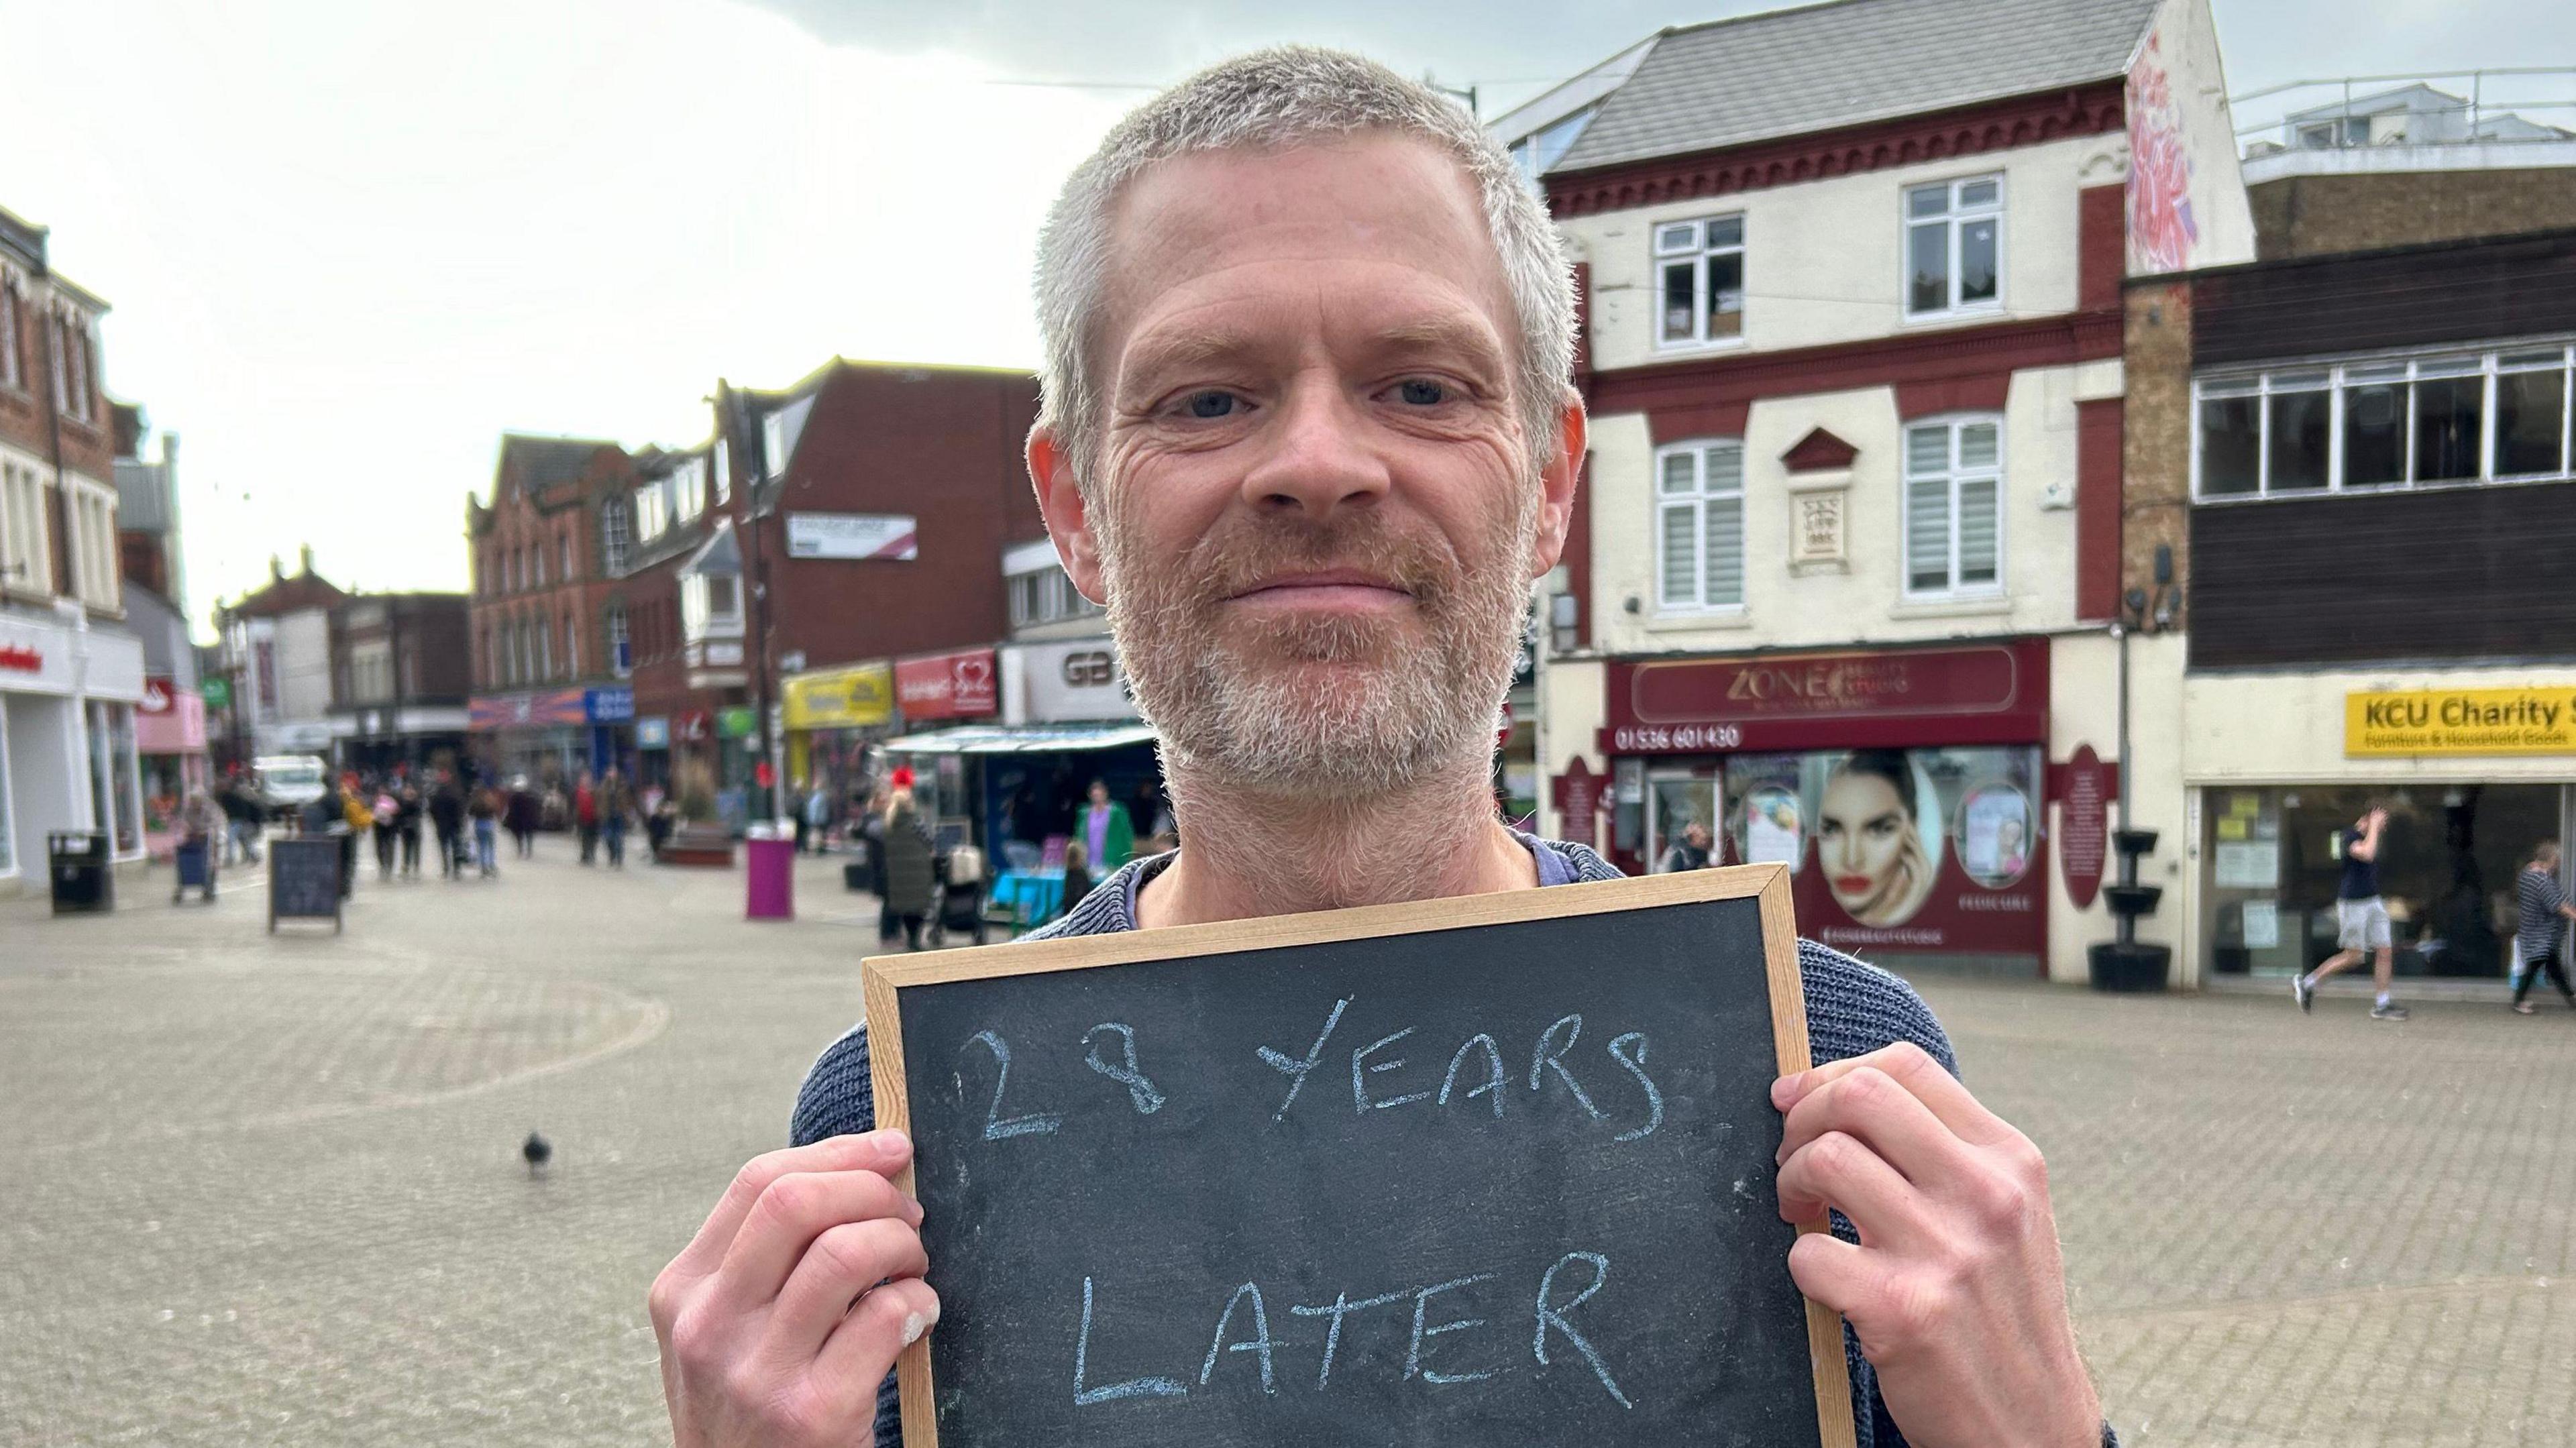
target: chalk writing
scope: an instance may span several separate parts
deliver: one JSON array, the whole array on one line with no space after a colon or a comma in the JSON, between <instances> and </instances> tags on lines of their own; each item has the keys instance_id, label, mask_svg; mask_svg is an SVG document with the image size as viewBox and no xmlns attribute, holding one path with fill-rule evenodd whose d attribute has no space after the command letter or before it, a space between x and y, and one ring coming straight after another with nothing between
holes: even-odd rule
<instances>
[{"instance_id":1,"label":"chalk writing","mask_svg":"<svg viewBox=\"0 0 2576 1448\"><path fill-rule=\"evenodd\" d=\"M1260 1047L1256 1053L1259 1059L1290 1076L1292 1084L1273 1119L1283 1119L1299 1093L1305 1079L1320 1059L1325 1045L1351 1002L1349 997L1336 1001L1312 1047L1302 1061L1292 1059L1270 1047Z\"/></svg>"},{"instance_id":2,"label":"chalk writing","mask_svg":"<svg viewBox=\"0 0 2576 1448\"><path fill-rule=\"evenodd\" d=\"M983 1135L986 1141L996 1141L1024 1135L1054 1133L1061 1125L1061 1114L1035 1113L1005 1119L1001 1113L1011 1062L1009 1049L1004 1039L993 1031L985 1030L971 1038L967 1045L982 1044L991 1052L997 1064L997 1074Z\"/></svg>"},{"instance_id":3,"label":"chalk writing","mask_svg":"<svg viewBox=\"0 0 2576 1448\"><path fill-rule=\"evenodd\" d=\"M1134 1029L1124 1023L1104 1022L1085 1033L1086 1063L1096 1072L1125 1086L1139 1114L1152 1115L1165 1104L1165 1097L1141 1071ZM1114 1066L1101 1060L1098 1043L1093 1039L1104 1032L1116 1033L1122 1043L1123 1066Z\"/></svg>"}]
</instances>

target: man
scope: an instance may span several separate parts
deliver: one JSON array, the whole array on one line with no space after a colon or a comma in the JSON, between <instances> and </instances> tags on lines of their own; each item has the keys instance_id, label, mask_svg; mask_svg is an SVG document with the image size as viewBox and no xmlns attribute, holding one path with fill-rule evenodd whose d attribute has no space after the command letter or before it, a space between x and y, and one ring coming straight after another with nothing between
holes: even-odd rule
<instances>
[{"instance_id":1,"label":"man","mask_svg":"<svg viewBox=\"0 0 2576 1448\"><path fill-rule=\"evenodd\" d=\"M236 767L223 788L220 801L228 825L226 837L227 853L226 864L238 862L249 865L260 864L259 841L266 811Z\"/></svg>"},{"instance_id":2,"label":"man","mask_svg":"<svg viewBox=\"0 0 2576 1448\"><path fill-rule=\"evenodd\" d=\"M2561 854L2555 840L2540 843L2518 879L2517 971L2512 1006L2515 1012L2528 1015L2534 1012L2527 998L2532 983L2546 970L2571 1008L2576 1008L2576 989L2559 957L2569 920L2576 920L2576 904L2571 904L2559 881Z\"/></svg>"},{"instance_id":3,"label":"man","mask_svg":"<svg viewBox=\"0 0 2576 1448\"><path fill-rule=\"evenodd\" d=\"M1123 121L1069 181L1041 240L1038 289L1047 357L1042 418L1027 447L1042 512L1073 582L1108 613L1140 704L1156 727L1183 846L1116 871L1046 934L1072 935L1544 886L1615 874L1591 851L1510 833L1488 803L1493 723L1509 682L1530 584L1561 552L1585 446L1585 413L1568 385L1573 327L1567 264L1544 214L1494 140L1448 101L1369 62L1292 48L1255 54L1192 78ZM1803 1236L1786 1264L1803 1291L1844 1314L1854 1330L1862 1443L2088 1445L2108 1438L2074 1341L2040 1154L1942 1069L1948 1042L1912 992L1887 975L1811 944L1801 948L1812 1040L1828 1063L1774 1087L1786 1120L1779 1211L1793 1221L1840 1209L1860 1240ZM896 1441L877 1388L892 1361L939 1317L914 1203L891 1186L912 1148L900 1134L871 1132L864 1032L852 1031L819 1060L797 1104L793 1147L749 1164L650 1293L669 1405L681 1445L806 1444Z\"/></svg>"},{"instance_id":4,"label":"man","mask_svg":"<svg viewBox=\"0 0 2576 1448\"><path fill-rule=\"evenodd\" d=\"M453 879L462 878L464 848L462 839L467 813L467 799L455 771L441 771L427 803L427 810L432 822L443 878Z\"/></svg>"},{"instance_id":5,"label":"man","mask_svg":"<svg viewBox=\"0 0 2576 1448\"><path fill-rule=\"evenodd\" d=\"M584 866L594 865L600 833L600 811L598 793L591 774L586 768L578 775L572 803L579 843L579 863Z\"/></svg>"},{"instance_id":6,"label":"man","mask_svg":"<svg viewBox=\"0 0 2576 1448\"><path fill-rule=\"evenodd\" d=\"M1695 820L1685 826L1681 839L1668 850L1657 868L1656 873L1670 873L1708 868L1712 863L1711 855L1713 836L1705 825Z\"/></svg>"},{"instance_id":7,"label":"man","mask_svg":"<svg viewBox=\"0 0 2576 1448\"><path fill-rule=\"evenodd\" d=\"M2379 887L2377 866L2388 815L2384 806L2374 803L2348 828L2338 833L2343 864L2337 902L2339 952L2293 982L2294 997L2303 1012L2311 1009L2319 982L2375 954L2376 999L2370 1014L2373 1019L2404 1021L2410 1013L2392 1000L2393 945L2390 921Z\"/></svg>"}]
</instances>

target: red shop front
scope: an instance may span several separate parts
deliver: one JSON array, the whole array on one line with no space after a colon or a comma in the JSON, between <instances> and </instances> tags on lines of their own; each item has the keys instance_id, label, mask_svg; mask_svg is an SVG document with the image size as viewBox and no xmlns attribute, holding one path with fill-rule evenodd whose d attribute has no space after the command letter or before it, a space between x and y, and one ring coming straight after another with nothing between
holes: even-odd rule
<instances>
[{"instance_id":1,"label":"red shop front","mask_svg":"<svg viewBox=\"0 0 2576 1448\"><path fill-rule=\"evenodd\" d=\"M1911 955L2041 975L2046 955L2046 816L2049 641L2038 637L1890 650L1778 653L1609 663L1607 724L1597 741L1611 768L1602 797L1607 853L1630 872L1674 868L1676 849L1708 831L1712 863L1787 863L1801 934L1891 965Z\"/></svg>"}]
</instances>

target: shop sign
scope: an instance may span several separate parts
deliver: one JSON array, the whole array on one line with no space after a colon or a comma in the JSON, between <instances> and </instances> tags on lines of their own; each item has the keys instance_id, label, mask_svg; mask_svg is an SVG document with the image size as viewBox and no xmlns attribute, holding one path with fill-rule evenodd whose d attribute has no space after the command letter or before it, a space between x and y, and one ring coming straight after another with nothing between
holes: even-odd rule
<instances>
[{"instance_id":1,"label":"shop sign","mask_svg":"<svg viewBox=\"0 0 2576 1448\"><path fill-rule=\"evenodd\" d=\"M869 560L912 560L918 557L916 518L912 516L839 513L791 513L787 515L787 545L790 558Z\"/></svg>"},{"instance_id":2,"label":"shop sign","mask_svg":"<svg viewBox=\"0 0 2576 1448\"><path fill-rule=\"evenodd\" d=\"M145 716L166 715L173 710L173 687L170 679L164 676L146 676L143 700L137 705L138 713Z\"/></svg>"},{"instance_id":3,"label":"shop sign","mask_svg":"<svg viewBox=\"0 0 2576 1448\"><path fill-rule=\"evenodd\" d=\"M714 717L709 710L688 710L672 717L671 733L675 739L686 742L704 742L709 736L714 724Z\"/></svg>"},{"instance_id":4,"label":"shop sign","mask_svg":"<svg viewBox=\"0 0 2576 1448\"><path fill-rule=\"evenodd\" d=\"M716 721L718 737L728 739L748 738L754 733L756 722L756 712L750 705L727 707L717 712Z\"/></svg>"},{"instance_id":5,"label":"shop sign","mask_svg":"<svg viewBox=\"0 0 2576 1448\"><path fill-rule=\"evenodd\" d=\"M669 747L671 736L670 720L662 715L637 719L634 726L636 746L640 749L662 750Z\"/></svg>"},{"instance_id":6,"label":"shop sign","mask_svg":"<svg viewBox=\"0 0 2576 1448\"><path fill-rule=\"evenodd\" d=\"M2055 792L2060 809L2058 845L2060 871L2070 900L2079 910L2091 907L2106 872L2108 806L2114 790L2113 772L2086 743L2059 769Z\"/></svg>"},{"instance_id":7,"label":"shop sign","mask_svg":"<svg viewBox=\"0 0 2576 1448\"><path fill-rule=\"evenodd\" d=\"M995 652L988 648L899 661L894 666L895 688L906 721L985 717L999 712L998 672Z\"/></svg>"},{"instance_id":8,"label":"shop sign","mask_svg":"<svg viewBox=\"0 0 2576 1448\"><path fill-rule=\"evenodd\" d=\"M2576 689L2557 687L2347 693L2346 700L2346 757L2480 756L2576 754Z\"/></svg>"},{"instance_id":9,"label":"shop sign","mask_svg":"<svg viewBox=\"0 0 2576 1448\"><path fill-rule=\"evenodd\" d=\"M881 726L892 722L894 689L892 667L884 661L792 675L782 682L784 727L789 730L803 731Z\"/></svg>"},{"instance_id":10,"label":"shop sign","mask_svg":"<svg viewBox=\"0 0 2576 1448\"><path fill-rule=\"evenodd\" d=\"M215 710L229 709L231 702L231 688L229 680L219 676L202 679L200 693L206 707Z\"/></svg>"},{"instance_id":11,"label":"shop sign","mask_svg":"<svg viewBox=\"0 0 2576 1448\"><path fill-rule=\"evenodd\" d=\"M153 755L176 755L200 752L206 747L206 707L200 694L177 688L167 676L148 676L145 682L144 699L137 707L135 724L138 753Z\"/></svg>"},{"instance_id":12,"label":"shop sign","mask_svg":"<svg viewBox=\"0 0 2576 1448\"><path fill-rule=\"evenodd\" d=\"M44 656L33 648L22 646L0 646L0 668L15 672L38 673L43 670Z\"/></svg>"},{"instance_id":13,"label":"shop sign","mask_svg":"<svg viewBox=\"0 0 2576 1448\"><path fill-rule=\"evenodd\" d=\"M1826 747L1901 747L1923 743L1964 744L2032 743L2046 738L2049 650L2046 639L2019 639L1978 645L1876 652L1829 652L1610 663L1606 723L1599 744L1609 754L1677 754Z\"/></svg>"},{"instance_id":14,"label":"shop sign","mask_svg":"<svg viewBox=\"0 0 2576 1448\"><path fill-rule=\"evenodd\" d=\"M634 697L632 688L627 686L603 686L587 689L584 702L586 718L593 724L623 723L634 719Z\"/></svg>"},{"instance_id":15,"label":"shop sign","mask_svg":"<svg viewBox=\"0 0 2576 1448\"><path fill-rule=\"evenodd\" d=\"M0 614L0 687L31 688L68 692L72 684L68 633L51 626Z\"/></svg>"},{"instance_id":16,"label":"shop sign","mask_svg":"<svg viewBox=\"0 0 2576 1448\"><path fill-rule=\"evenodd\" d=\"M1595 842L1602 786L1607 776L1594 774L1583 757L1575 756L1564 771L1552 781L1551 794L1559 815L1559 828L1569 842L1591 847Z\"/></svg>"},{"instance_id":17,"label":"shop sign","mask_svg":"<svg viewBox=\"0 0 2576 1448\"><path fill-rule=\"evenodd\" d=\"M472 697L469 701L469 729L476 731L585 724L590 718L584 689L572 688L510 695Z\"/></svg>"},{"instance_id":18,"label":"shop sign","mask_svg":"<svg viewBox=\"0 0 2576 1448\"><path fill-rule=\"evenodd\" d=\"M1005 722L1091 722L1130 719L1140 717L1125 685L1124 671L1112 640L1106 637L1041 644L1015 645L1004 651Z\"/></svg>"}]
</instances>

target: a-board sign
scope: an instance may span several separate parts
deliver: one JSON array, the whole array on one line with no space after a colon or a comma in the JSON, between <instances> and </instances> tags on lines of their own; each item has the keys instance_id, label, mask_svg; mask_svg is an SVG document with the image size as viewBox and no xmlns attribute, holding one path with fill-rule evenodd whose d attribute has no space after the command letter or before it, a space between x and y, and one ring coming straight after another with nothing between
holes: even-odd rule
<instances>
[{"instance_id":1,"label":"a-board sign","mask_svg":"<svg viewBox=\"0 0 2576 1448\"><path fill-rule=\"evenodd\" d=\"M337 931L341 925L342 889L341 879L342 853L338 839L327 836L273 839L269 846L269 929L273 932L281 919L330 919Z\"/></svg>"},{"instance_id":2,"label":"a-board sign","mask_svg":"<svg viewBox=\"0 0 2576 1448\"><path fill-rule=\"evenodd\" d=\"M1849 1445L1853 1431L1840 1319L1800 1297L1785 1265L1796 1231L1776 1214L1774 1076L1809 1063L1786 870L1772 864L1204 926L868 960L864 974L878 1122L910 1131L939 1324L898 1362L907 1448L1305 1444Z\"/></svg>"}]
</instances>

